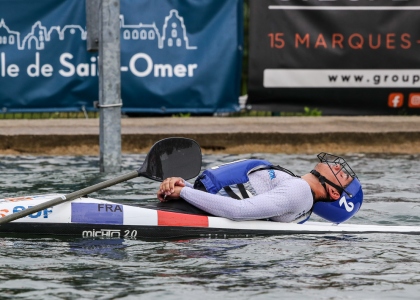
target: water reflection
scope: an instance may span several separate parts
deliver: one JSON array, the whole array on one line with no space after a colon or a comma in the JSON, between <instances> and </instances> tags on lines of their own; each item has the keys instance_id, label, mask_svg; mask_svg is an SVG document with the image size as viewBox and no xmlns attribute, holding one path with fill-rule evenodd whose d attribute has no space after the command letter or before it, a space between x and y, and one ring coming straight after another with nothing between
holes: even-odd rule
<instances>
[{"instance_id":1,"label":"water reflection","mask_svg":"<svg viewBox=\"0 0 420 300\"><path fill-rule=\"evenodd\" d=\"M77 256L101 256L115 260L119 260L127 258L126 252L124 251L127 246L124 243L125 239L78 239L69 242L69 250Z\"/></svg>"}]
</instances>

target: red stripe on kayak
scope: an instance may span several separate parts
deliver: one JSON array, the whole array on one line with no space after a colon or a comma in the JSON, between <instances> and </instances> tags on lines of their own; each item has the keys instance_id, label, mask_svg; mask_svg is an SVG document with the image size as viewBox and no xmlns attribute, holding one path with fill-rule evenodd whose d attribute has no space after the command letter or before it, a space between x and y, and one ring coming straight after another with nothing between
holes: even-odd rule
<instances>
[{"instance_id":1,"label":"red stripe on kayak","mask_svg":"<svg viewBox=\"0 0 420 300\"><path fill-rule=\"evenodd\" d=\"M192 215L162 211L158 211L158 226L178 226L201 227L209 227L208 216L200 216Z\"/></svg>"}]
</instances>

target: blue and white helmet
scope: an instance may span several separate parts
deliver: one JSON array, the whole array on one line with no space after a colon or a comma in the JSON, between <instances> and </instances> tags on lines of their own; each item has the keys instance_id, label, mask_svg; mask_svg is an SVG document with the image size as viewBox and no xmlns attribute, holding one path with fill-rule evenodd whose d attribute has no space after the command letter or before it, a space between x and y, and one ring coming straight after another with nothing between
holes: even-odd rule
<instances>
[{"instance_id":1,"label":"blue and white helmet","mask_svg":"<svg viewBox=\"0 0 420 300\"><path fill-rule=\"evenodd\" d=\"M324 187L326 182L337 189L342 191L339 199L334 201L316 201L313 208L313 213L333 223L341 223L353 217L359 210L363 201L363 192L361 184L354 172L343 158L326 153L319 153L318 157L322 163L326 163L330 165L340 165L342 170L349 174L353 179L349 185L345 187L337 185L328 180L318 172L314 170L311 171L319 180ZM335 176L337 174L330 168Z\"/></svg>"},{"instance_id":2,"label":"blue and white helmet","mask_svg":"<svg viewBox=\"0 0 420 300\"><path fill-rule=\"evenodd\" d=\"M358 179L354 178L352 182L346 187L345 191L342 192L340 199L332 202L327 202L319 201L315 203L313 209L313 213L331 222L336 223L341 223L349 219L355 215L359 210L362 204L363 200L363 191L360 183Z\"/></svg>"}]
</instances>

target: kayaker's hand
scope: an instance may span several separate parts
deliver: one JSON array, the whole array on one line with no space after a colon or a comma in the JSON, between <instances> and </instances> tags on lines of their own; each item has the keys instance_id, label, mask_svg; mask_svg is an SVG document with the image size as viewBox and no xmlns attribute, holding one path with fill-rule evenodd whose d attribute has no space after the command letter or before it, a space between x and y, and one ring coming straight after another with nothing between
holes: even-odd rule
<instances>
[{"instance_id":1,"label":"kayaker's hand","mask_svg":"<svg viewBox=\"0 0 420 300\"><path fill-rule=\"evenodd\" d=\"M170 200L177 199L181 198L180 197L180 194L183 187L177 186L175 186L173 192L169 195L168 195L164 193L158 192L157 196L160 202L166 202Z\"/></svg>"},{"instance_id":2,"label":"kayaker's hand","mask_svg":"<svg viewBox=\"0 0 420 300\"><path fill-rule=\"evenodd\" d=\"M166 179L161 183L160 188L157 194L157 198L162 202L167 201L171 199L175 199L180 197L180 193L182 188L186 186L183 179L179 177L171 177Z\"/></svg>"}]
</instances>

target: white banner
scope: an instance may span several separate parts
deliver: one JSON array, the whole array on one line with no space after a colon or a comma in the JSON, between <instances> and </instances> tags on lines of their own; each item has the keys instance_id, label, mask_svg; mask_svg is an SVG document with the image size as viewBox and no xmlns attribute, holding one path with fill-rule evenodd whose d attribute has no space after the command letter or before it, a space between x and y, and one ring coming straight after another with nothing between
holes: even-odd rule
<instances>
[{"instance_id":1,"label":"white banner","mask_svg":"<svg viewBox=\"0 0 420 300\"><path fill-rule=\"evenodd\" d=\"M420 70L405 69L395 70L386 70L348 69L344 70L328 69L264 69L263 84L265 88L292 88L296 87L301 88L365 88L407 88L420 87Z\"/></svg>"}]
</instances>

